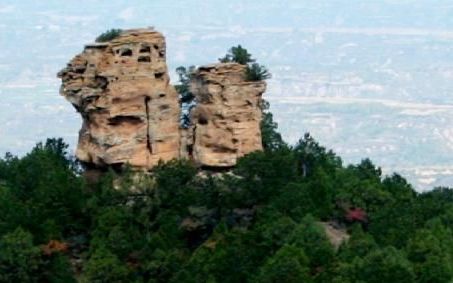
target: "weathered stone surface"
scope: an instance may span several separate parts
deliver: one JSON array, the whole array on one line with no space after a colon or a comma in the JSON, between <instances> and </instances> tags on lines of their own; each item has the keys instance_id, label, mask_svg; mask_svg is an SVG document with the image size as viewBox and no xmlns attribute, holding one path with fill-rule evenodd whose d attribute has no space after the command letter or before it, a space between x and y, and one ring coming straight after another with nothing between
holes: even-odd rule
<instances>
[{"instance_id":1,"label":"weathered stone surface","mask_svg":"<svg viewBox=\"0 0 453 283\"><path fill-rule=\"evenodd\" d=\"M77 158L92 168L115 166L128 163L134 167L145 170L151 169L161 160L166 161L176 158L190 158L200 166L213 167L227 167L234 166L239 158L251 152L262 149L260 128L261 114L261 96L266 87L265 82L248 82L244 80L245 66L234 63L225 63L210 65L198 68L191 80L191 91L195 96L197 104L191 114L192 126L188 129L180 129L180 110L179 97L174 88L170 85L165 56L165 40L161 33L150 29L125 30L120 36L108 42L86 45L82 53L74 57L67 66L58 75L62 80L61 94L74 106L81 115L83 121L76 153Z\"/></svg>"},{"instance_id":2,"label":"weathered stone surface","mask_svg":"<svg viewBox=\"0 0 453 283\"><path fill-rule=\"evenodd\" d=\"M80 130L78 147L76 153L78 159L88 164L93 164L99 167L128 163L135 167L146 169L150 169L160 160L169 160L180 156L179 106L178 95L173 87L169 83L165 54L166 49L164 36L152 29L126 30L118 37L105 43L87 45L82 53L74 57L68 65L58 75L62 80L61 94L70 101L81 115L83 120L82 129Z\"/></svg>"},{"instance_id":3,"label":"weathered stone surface","mask_svg":"<svg viewBox=\"0 0 453 283\"><path fill-rule=\"evenodd\" d=\"M262 112L260 108L261 96L265 92L266 85L264 81L254 82L247 82L244 77L245 66L234 63L222 63L200 67L194 74L191 83L191 91L195 96L197 103L196 107L192 110L191 118L192 124L191 133L187 134L188 140L189 155L200 165L214 167L229 167L235 165L238 158L257 150L262 150L262 144L260 126Z\"/></svg>"}]
</instances>

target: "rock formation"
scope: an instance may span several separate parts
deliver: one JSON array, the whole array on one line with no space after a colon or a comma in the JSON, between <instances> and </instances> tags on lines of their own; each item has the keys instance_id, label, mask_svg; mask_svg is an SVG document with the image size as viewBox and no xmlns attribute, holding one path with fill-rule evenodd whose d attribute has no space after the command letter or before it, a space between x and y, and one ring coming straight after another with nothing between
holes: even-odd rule
<instances>
[{"instance_id":1,"label":"rock formation","mask_svg":"<svg viewBox=\"0 0 453 283\"><path fill-rule=\"evenodd\" d=\"M192 77L191 90L195 97L197 105L192 111L191 120L193 124L193 138L192 143L189 147L193 159L200 165L212 167L229 167L235 165L238 158L257 150L262 150L262 144L260 126L261 114L260 102L266 86L265 81L251 82L245 81L245 66L235 63L221 63L198 68Z\"/></svg>"},{"instance_id":2,"label":"rock formation","mask_svg":"<svg viewBox=\"0 0 453 283\"><path fill-rule=\"evenodd\" d=\"M192 126L187 129L180 128L180 118L181 108L175 88L170 85L165 56L166 47L164 36L152 29L124 30L119 36L108 42L87 45L82 53L74 57L67 66L58 75L62 80L61 94L71 103L81 115L83 121L76 153L77 158L89 167L100 168L119 166L126 163L138 169L149 170L161 160L165 161L183 157L190 158L200 166L211 167L227 167L234 166L238 158L250 152L262 149L260 128L261 114L260 103L262 94L265 90L265 82L245 82L245 66L235 63L223 63L201 67L193 74L191 82L191 91L194 95L197 103L191 114Z\"/></svg>"},{"instance_id":3,"label":"rock formation","mask_svg":"<svg viewBox=\"0 0 453 283\"><path fill-rule=\"evenodd\" d=\"M169 79L165 57L166 48L164 36L151 29L124 31L120 36L108 42L87 45L82 53L76 56L58 75L62 80L61 94L73 104L82 117L83 124L79 134L79 140L76 156L82 162L100 167L108 165L119 165L127 162L134 167L150 169L161 159L167 161L180 156L179 107L178 95L173 86L169 85Z\"/></svg>"}]
</instances>

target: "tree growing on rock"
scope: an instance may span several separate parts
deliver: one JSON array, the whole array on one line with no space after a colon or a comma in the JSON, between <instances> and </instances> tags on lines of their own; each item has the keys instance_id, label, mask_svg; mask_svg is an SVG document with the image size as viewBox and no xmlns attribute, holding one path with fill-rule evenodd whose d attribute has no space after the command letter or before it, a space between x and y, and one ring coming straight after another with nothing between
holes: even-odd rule
<instances>
[{"instance_id":1,"label":"tree growing on rock","mask_svg":"<svg viewBox=\"0 0 453 283\"><path fill-rule=\"evenodd\" d=\"M244 48L240 45L236 46L234 46L230 48L225 56L221 58L219 58L219 61L223 63L228 63L233 62L238 63L242 65L247 65L247 64L255 62L255 59L253 59L251 54Z\"/></svg>"},{"instance_id":2,"label":"tree growing on rock","mask_svg":"<svg viewBox=\"0 0 453 283\"><path fill-rule=\"evenodd\" d=\"M95 42L99 43L106 42L110 41L118 37L122 33L122 29L110 29L103 33L98 36L95 40Z\"/></svg>"},{"instance_id":3,"label":"tree growing on rock","mask_svg":"<svg viewBox=\"0 0 453 283\"><path fill-rule=\"evenodd\" d=\"M182 110L180 119L180 123L183 128L188 128L190 125L190 113L192 109L196 104L195 97L190 91L190 81L193 74L195 70L195 66L192 65L188 67L180 66L176 68L176 72L179 78L179 84L175 85L175 90L179 93L180 97L180 103Z\"/></svg>"},{"instance_id":4,"label":"tree growing on rock","mask_svg":"<svg viewBox=\"0 0 453 283\"><path fill-rule=\"evenodd\" d=\"M258 64L255 59L253 59L251 54L244 48L240 45L234 46L230 48L225 56L219 59L220 62L225 63L229 63L234 62L242 65L246 65L245 77L246 81L260 81L268 79L272 76L265 66Z\"/></svg>"},{"instance_id":5,"label":"tree growing on rock","mask_svg":"<svg viewBox=\"0 0 453 283\"><path fill-rule=\"evenodd\" d=\"M246 69L246 80L249 81L260 81L265 80L271 78L271 75L265 66L261 65L260 66L258 63L249 64Z\"/></svg>"},{"instance_id":6,"label":"tree growing on rock","mask_svg":"<svg viewBox=\"0 0 453 283\"><path fill-rule=\"evenodd\" d=\"M263 149L272 151L280 149L286 146L286 144L283 140L281 134L277 131L278 125L273 119L273 114L269 110L269 106L270 108L269 102L263 99L260 106L262 113L262 118L260 126L261 130Z\"/></svg>"}]
</instances>

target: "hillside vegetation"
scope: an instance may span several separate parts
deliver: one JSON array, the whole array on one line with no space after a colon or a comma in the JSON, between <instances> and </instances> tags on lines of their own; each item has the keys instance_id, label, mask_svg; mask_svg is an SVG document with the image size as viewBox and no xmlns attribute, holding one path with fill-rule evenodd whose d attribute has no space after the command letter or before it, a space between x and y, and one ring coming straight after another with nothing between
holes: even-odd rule
<instances>
[{"instance_id":1,"label":"hillside vegetation","mask_svg":"<svg viewBox=\"0 0 453 283\"><path fill-rule=\"evenodd\" d=\"M430 192L419 194L400 175L382 176L380 169L367 159L356 165L343 166L340 158L317 143L308 133L293 148L272 138L265 151L254 153L242 158L231 174L200 173L189 161L177 160L158 166L151 177L124 172L119 176L109 171L98 184L85 184L77 163L66 155L67 145L60 139L49 139L22 158L6 155L0 162L0 282L260 282L451 282L453 248L453 190L439 187ZM319 221L330 221L348 231L351 238L336 250L330 243Z\"/></svg>"}]
</instances>

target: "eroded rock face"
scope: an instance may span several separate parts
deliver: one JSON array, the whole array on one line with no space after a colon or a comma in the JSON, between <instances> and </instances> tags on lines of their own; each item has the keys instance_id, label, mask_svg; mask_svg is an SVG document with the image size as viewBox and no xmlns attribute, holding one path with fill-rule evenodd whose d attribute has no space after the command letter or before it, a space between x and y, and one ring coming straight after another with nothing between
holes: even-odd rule
<instances>
[{"instance_id":1,"label":"eroded rock face","mask_svg":"<svg viewBox=\"0 0 453 283\"><path fill-rule=\"evenodd\" d=\"M127 163L138 169L150 170L161 160L166 161L176 158L189 158L195 161L198 165L208 167L230 167L235 165L238 158L254 151L262 149L260 126L261 118L261 96L266 87L265 82L248 82L244 80L245 66L234 63L223 63L200 67L193 76L191 82L191 91L195 96L197 103L191 114L192 126L188 129L180 129L180 110L179 97L174 88L170 85L165 56L165 38L160 34L152 29L126 30L118 37L108 42L87 45L82 53L74 57L67 66L58 75L62 80L61 94L72 103L82 117L83 123L80 131L76 157L90 167L103 168Z\"/></svg>"},{"instance_id":2,"label":"eroded rock face","mask_svg":"<svg viewBox=\"0 0 453 283\"><path fill-rule=\"evenodd\" d=\"M194 75L191 84L191 91L195 96L198 105L192 110L191 119L193 125L187 137L189 141L187 145L188 153L199 165L213 167L229 167L235 165L238 158L257 150L262 150L262 144L260 126L262 113L260 108L261 96L264 92L266 87L265 82L246 82L244 76L245 66L234 63L220 63L199 68Z\"/></svg>"},{"instance_id":3,"label":"eroded rock face","mask_svg":"<svg viewBox=\"0 0 453 283\"><path fill-rule=\"evenodd\" d=\"M178 96L173 86L169 85L169 79L165 56L166 47L164 37L153 29L125 30L120 36L109 42L87 45L82 53L74 57L67 66L58 75L62 80L61 94L73 104L82 117L83 124L79 134L79 140L76 156L80 161L100 167L129 163L134 167L150 169L161 159L165 161L180 157L179 105Z\"/></svg>"}]
</instances>

